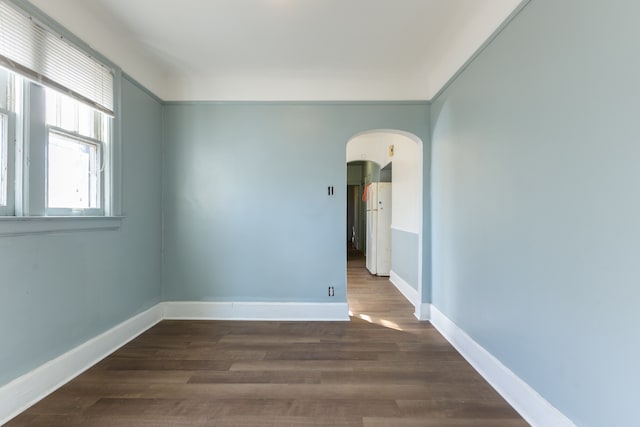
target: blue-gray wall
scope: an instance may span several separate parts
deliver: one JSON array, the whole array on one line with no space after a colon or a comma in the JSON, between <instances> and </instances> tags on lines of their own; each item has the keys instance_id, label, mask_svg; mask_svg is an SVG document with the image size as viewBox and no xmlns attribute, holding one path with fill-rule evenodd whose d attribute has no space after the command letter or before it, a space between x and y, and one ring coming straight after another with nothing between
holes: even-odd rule
<instances>
[{"instance_id":1,"label":"blue-gray wall","mask_svg":"<svg viewBox=\"0 0 640 427\"><path fill-rule=\"evenodd\" d=\"M0 352L0 386L159 302L160 298L161 244L161 148L162 106L128 81L124 79L122 104L123 112L122 128L123 138L123 208L126 218L118 231L75 232L47 235L35 235L0 238L0 336L2 340Z\"/></svg>"},{"instance_id":2,"label":"blue-gray wall","mask_svg":"<svg viewBox=\"0 0 640 427\"><path fill-rule=\"evenodd\" d=\"M419 252L419 234L391 228L391 235L392 271L398 275L403 280L417 291L418 290Z\"/></svg>"},{"instance_id":3,"label":"blue-gray wall","mask_svg":"<svg viewBox=\"0 0 640 427\"><path fill-rule=\"evenodd\" d=\"M640 92L640 3L632 0L533 0L432 105L433 171L433 304L579 426L626 426L638 424L640 342L638 332L640 321L640 200L637 193L640 180L640 134L638 123Z\"/></svg>"},{"instance_id":4,"label":"blue-gray wall","mask_svg":"<svg viewBox=\"0 0 640 427\"><path fill-rule=\"evenodd\" d=\"M165 106L165 124L164 211L165 217L164 298L168 300L253 301L296 301L345 302L346 250L344 240L345 221L346 143L354 134L371 129L396 129L412 132L425 142L425 165L429 164L428 104L416 103L176 103ZM336 296L330 299L326 293L329 285L335 286ZM335 187L335 196L328 197L326 188L331 185ZM425 185L424 199L428 201L429 186ZM424 224L430 224L426 205ZM424 241L429 242L428 227Z\"/></svg>"}]
</instances>

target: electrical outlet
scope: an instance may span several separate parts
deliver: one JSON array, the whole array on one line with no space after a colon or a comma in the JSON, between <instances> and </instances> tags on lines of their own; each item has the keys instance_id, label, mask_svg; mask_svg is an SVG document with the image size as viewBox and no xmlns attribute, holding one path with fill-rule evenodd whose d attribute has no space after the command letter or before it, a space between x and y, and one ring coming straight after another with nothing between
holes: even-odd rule
<instances>
[{"instance_id":1,"label":"electrical outlet","mask_svg":"<svg viewBox=\"0 0 640 427\"><path fill-rule=\"evenodd\" d=\"M334 288L333 286L329 286L328 289L328 296L333 297L334 295Z\"/></svg>"}]
</instances>

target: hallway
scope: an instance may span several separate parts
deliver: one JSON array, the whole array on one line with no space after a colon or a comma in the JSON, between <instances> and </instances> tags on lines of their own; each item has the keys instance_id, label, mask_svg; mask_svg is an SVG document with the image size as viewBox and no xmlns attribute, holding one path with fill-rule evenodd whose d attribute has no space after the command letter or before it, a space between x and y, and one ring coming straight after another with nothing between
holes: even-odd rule
<instances>
[{"instance_id":1,"label":"hallway","mask_svg":"<svg viewBox=\"0 0 640 427\"><path fill-rule=\"evenodd\" d=\"M369 275L360 257L348 262L349 301L353 314L350 322L163 321L10 422L6 427L29 426L195 426L296 427L300 426L353 427L465 426L506 427L527 425L443 338L429 323L417 321L413 316L413 309L387 279Z\"/></svg>"},{"instance_id":2,"label":"hallway","mask_svg":"<svg viewBox=\"0 0 640 427\"><path fill-rule=\"evenodd\" d=\"M388 277L380 277L370 274L366 269L364 256L359 252L349 250L347 266L347 297L350 309L351 320L371 317L372 323L405 331L411 330L418 332L426 327L430 328L427 322L418 322L414 315L414 308L390 282Z\"/></svg>"}]
</instances>

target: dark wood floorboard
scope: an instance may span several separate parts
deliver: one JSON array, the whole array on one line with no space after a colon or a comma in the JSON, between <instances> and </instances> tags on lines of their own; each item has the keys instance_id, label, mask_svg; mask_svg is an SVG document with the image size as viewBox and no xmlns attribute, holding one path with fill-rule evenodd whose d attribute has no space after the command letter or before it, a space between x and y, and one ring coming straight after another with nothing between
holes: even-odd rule
<instances>
[{"instance_id":1,"label":"dark wood floorboard","mask_svg":"<svg viewBox=\"0 0 640 427\"><path fill-rule=\"evenodd\" d=\"M347 275L351 322L245 322L223 321L163 321L8 423L6 427L107 426L181 426L368 427L391 426L511 427L528 425L470 366L428 322L418 322L413 315L413 308L386 279L369 275L364 266L364 259L350 252Z\"/></svg>"}]
</instances>

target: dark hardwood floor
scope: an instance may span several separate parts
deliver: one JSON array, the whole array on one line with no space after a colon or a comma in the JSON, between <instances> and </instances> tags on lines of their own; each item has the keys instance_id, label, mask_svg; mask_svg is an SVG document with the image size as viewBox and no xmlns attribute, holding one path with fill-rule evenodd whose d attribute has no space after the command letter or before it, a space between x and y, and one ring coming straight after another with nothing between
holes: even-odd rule
<instances>
[{"instance_id":1,"label":"dark hardwood floor","mask_svg":"<svg viewBox=\"0 0 640 427\"><path fill-rule=\"evenodd\" d=\"M364 268L364 261L353 254L348 264L349 303L352 311L351 322L291 322L163 321L10 422L6 426L279 426L365 426L475 426L498 427L527 425L518 415L427 322L418 322L413 316L413 309L386 278L371 277Z\"/></svg>"}]
</instances>

